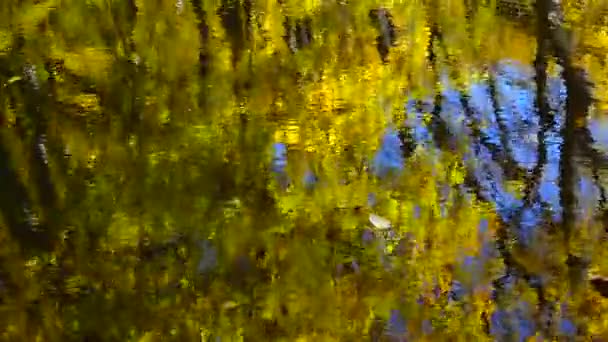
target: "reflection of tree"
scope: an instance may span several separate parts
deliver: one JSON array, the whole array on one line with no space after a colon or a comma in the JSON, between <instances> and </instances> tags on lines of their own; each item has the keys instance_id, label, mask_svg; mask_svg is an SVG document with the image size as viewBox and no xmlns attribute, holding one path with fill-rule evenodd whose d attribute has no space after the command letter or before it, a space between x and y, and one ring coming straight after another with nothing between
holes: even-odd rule
<instances>
[{"instance_id":1,"label":"reflection of tree","mask_svg":"<svg viewBox=\"0 0 608 342\"><path fill-rule=\"evenodd\" d=\"M495 156L495 160L498 158L504 162L503 167L504 167L506 176L510 179L516 179L517 176L522 174L515 171L521 171L518 165L513 159L513 153L510 147L511 143L509 140L509 136L507 126L505 122L505 118L503 117L498 94L496 88L496 80L491 69L488 74L488 83L489 95L494 109L494 113L497 124L500 131L500 147L502 151L501 155Z\"/></svg>"},{"instance_id":2,"label":"reflection of tree","mask_svg":"<svg viewBox=\"0 0 608 342\"><path fill-rule=\"evenodd\" d=\"M547 28L549 25L548 10L546 1L539 1L536 6L537 15L536 24L536 47L536 57L534 62L535 72L536 94L536 107L540 119L539 124L540 128L537 137L538 141L537 154L538 158L536 164L529 177L524 192L524 201L528 207L534 202L538 195L538 189L545 165L547 164L547 156L546 135L554 121L547 99L547 62L549 38L547 35Z\"/></svg>"},{"instance_id":3,"label":"reflection of tree","mask_svg":"<svg viewBox=\"0 0 608 342\"><path fill-rule=\"evenodd\" d=\"M494 300L498 303L504 305L505 288L514 280L510 277L520 278L527 282L530 286L536 290L540 310L548 310L544 287L538 284L538 275L528 271L526 265L517 260L512 254L509 242L516 233L513 229L517 229L511 222L503 221L498 225L496 240L497 248L500 252L505 266L505 275L493 282L496 293ZM514 177L518 172L512 173L519 167L510 155L504 155L509 152L508 145L504 144L502 150L497 146L485 143L488 139L484 139L483 134L477 126L475 117L469 104L469 96L462 90L459 93L460 103L469 121L474 146L481 145L488 149L493 159L498 162L505 174ZM485 196L472 170L469 170L466 179L466 184L473 189L478 198L493 203L492 199ZM441 109L437 104L442 102L442 95L436 95L435 101L434 122L435 126L434 133L445 134L436 128L447 127L440 117ZM441 33L435 24L432 29L432 41L444 46ZM494 110L499 111L498 101L494 100ZM506 128L502 125L502 137L507 135ZM445 46L443 50L444 56L449 58ZM437 64L432 62L434 66L433 68L437 74ZM452 67L455 68L456 64L451 62ZM460 84L459 89L464 89ZM493 83L489 89L493 89ZM516 329L514 326L508 329Z\"/></svg>"},{"instance_id":4,"label":"reflection of tree","mask_svg":"<svg viewBox=\"0 0 608 342\"><path fill-rule=\"evenodd\" d=\"M500 137L498 144L488 132L467 88L469 64L485 64L483 48L470 53L475 37L493 32L493 9L479 1L384 4L282 1L280 5L263 1L180 2L163 1L65 2L60 11L43 12L50 2L8 1L11 17L0 11L0 18L21 28L5 50L4 26L0 26L0 98L3 102L0 122L16 129L1 132L0 163L3 185L0 209L2 216L0 259L0 294L7 307L23 316L2 313L17 339L143 339L159 334L181 340L194 340L201 332L222 337L240 334L247 339L361 339L361 334L380 335L387 329L404 336L404 316L412 339L430 334L433 338L479 337L485 325L476 318L486 315L486 334L492 330L489 320L494 305L507 307L512 301L509 287L515 282L531 289L536 303L550 312L555 288L537 281L548 269L530 269L518 253L525 253L525 245L511 243L519 235L518 224L502 219L496 232L490 208L494 201L471 165L460 160L469 147L486 152L508 180L520 180L526 171L516 160L508 119L502 109L497 77L491 67L487 83ZM429 114L418 100L438 152L417 143L413 127L398 128L404 165L388 185L365 172L388 121L401 121L404 90L426 88L430 79L434 88ZM550 41L539 32L537 57L538 163L526 180L525 201L530 208L538 201L538 185L548 158L545 137L554 124L545 94L547 78L545 55L551 51ZM569 185L574 181L566 166L580 150L592 158L595 175L607 160L593 147L590 132L570 123L568 152L562 170ZM463 140L444 115L450 104L441 75L449 69L469 135ZM291 184L275 185L267 150L272 143L284 143L289 161L284 169ZM484 271L478 280L458 265L461 249L508 272L496 280L498 271ZM392 224L384 241L359 242L375 212ZM572 95L571 111L586 112L584 94L575 95L576 71L564 75ZM501 256L482 252L495 232ZM487 236L478 238L476 227L481 219L492 221ZM487 289L475 285L493 282L497 294L492 301ZM462 291L454 289L458 277L471 277ZM297 181L309 173L315 177L315 183ZM463 182L476 196L460 192ZM563 198L564 208L572 208L572 199ZM577 265L575 255L568 256L568 265ZM92 18L85 26L78 18Z\"/></svg>"},{"instance_id":5,"label":"reflection of tree","mask_svg":"<svg viewBox=\"0 0 608 342\"><path fill-rule=\"evenodd\" d=\"M600 209L605 201L605 193L603 187L599 182L598 174L603 158L599 152L592 147L593 141L587 128L585 120L591 101L584 74L572 64L569 50L572 44L563 38L567 36L561 23L549 19L551 13L560 11L552 2L544 1L536 3L537 46L536 59L534 63L536 72L536 106L539 119L539 128L537 132L537 163L525 179L523 194L523 206L517 209L509 222L503 222L498 231L497 241L503 257L507 271L506 279L512 276L526 280L532 288L536 288L539 311L551 316L552 304L546 297L546 290L539 280L542 275L530 270L527 265L523 264L511 255L508 241L519 236L524 213L540 202L539 188L548 159L548 146L546 140L549 132L555 128L554 112L560 110L550 108L547 98L547 57L552 51L564 70L562 74L568 95L565 111L565 122L560 133L563 139L559 169L560 173L560 201L562 208L562 231L566 247L568 274L584 274L588 264L584 257L577 256L568 250L569 241L576 224L576 185L575 153L579 152L590 161L593 177L600 192ZM458 75L458 67L445 46L444 40L436 23L431 18L431 40L441 44L428 54L433 68L437 73L437 52L440 51L450 66L452 76L456 81L461 106L468 120L473 146L480 145L485 147L508 179L521 179L522 172L514 172L518 164L511 157L506 125L501 121L494 79L492 74L489 80L490 97L494 105L500 136L501 146L488 144L476 121L474 111L469 105L469 97L463 90L462 77ZM440 118L442 97L437 91L431 127L439 146L448 147L441 143L447 134L441 131L442 127L448 127ZM473 189L480 199L484 198L480 185L473 175L468 175L466 184ZM581 277L570 278L573 289L581 281ZM541 323L545 334L551 335L551 326ZM517 246L518 254L528 247ZM548 229L544 234L553 235L554 231Z\"/></svg>"},{"instance_id":6,"label":"reflection of tree","mask_svg":"<svg viewBox=\"0 0 608 342\"><path fill-rule=\"evenodd\" d=\"M13 74L19 74L22 68L27 76L11 86L2 98L11 106L24 112L15 121L14 131L0 143L0 153L2 161L5 187L2 198L2 214L7 221L12 233L26 251L31 247L43 248L39 251L50 251L55 243L53 236L56 235L61 216L58 212L59 206L55 185L49 166L50 158L53 162L56 154L49 150L55 137L47 138L48 118L52 109L52 100L44 93L52 91L52 81L49 86L41 85L35 74L27 73L33 67L25 63L19 56L22 52L24 42L19 38L12 47L12 53L2 59L3 67L2 73L3 85ZM17 147L29 172L29 185L24 185L18 171L18 165L11 161L15 158L15 147ZM0 122L6 123L6 113L2 113Z\"/></svg>"},{"instance_id":7,"label":"reflection of tree","mask_svg":"<svg viewBox=\"0 0 608 342\"><path fill-rule=\"evenodd\" d=\"M376 9L370 10L369 15L371 20L377 28L379 34L376 38L376 46L382 60L386 63L390 47L396 46L396 34L394 25L391 14L388 10L382 8L380 9Z\"/></svg>"},{"instance_id":8,"label":"reflection of tree","mask_svg":"<svg viewBox=\"0 0 608 342\"><path fill-rule=\"evenodd\" d=\"M201 6L201 2L196 0L192 0L192 4L196 17L200 40L201 47L199 53L199 72L201 77L207 76L210 60L208 48L209 28L206 22L206 13Z\"/></svg>"}]
</instances>

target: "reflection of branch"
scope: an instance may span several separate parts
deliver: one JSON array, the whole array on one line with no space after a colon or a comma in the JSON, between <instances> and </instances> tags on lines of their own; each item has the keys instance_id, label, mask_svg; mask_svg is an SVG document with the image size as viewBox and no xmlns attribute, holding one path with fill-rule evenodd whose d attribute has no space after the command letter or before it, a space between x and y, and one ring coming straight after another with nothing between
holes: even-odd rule
<instances>
[{"instance_id":1,"label":"reflection of branch","mask_svg":"<svg viewBox=\"0 0 608 342\"><path fill-rule=\"evenodd\" d=\"M203 9L200 0L191 0L192 4L196 16L199 33L199 37L201 45L199 53L199 60L200 68L199 70L200 76L204 76L208 74L210 61L210 56L207 50L207 44L209 33L209 28L206 22L206 13Z\"/></svg>"},{"instance_id":2,"label":"reflection of branch","mask_svg":"<svg viewBox=\"0 0 608 342\"><path fill-rule=\"evenodd\" d=\"M489 141L491 140L479 127L479 123L474 114L474 110L469 103L470 96L464 92L464 85L458 81L461 78L457 67L458 63L450 55L447 50L447 46L443 42L443 37L441 32L437 26L431 31L431 36L436 38L443 54L453 67L452 73L456 75L455 78L458 82L457 86L459 93L459 101L468 120L467 125L471 130L471 134L476 140L478 144L482 145L489 151L493 161L500 165L504 175L509 179L516 179L525 174L525 170L518 165L508 147L508 144L501 140L502 147L494 144ZM499 126L500 130L506 133L506 127L502 121L502 128L499 121ZM495 108L499 108L497 100L494 104ZM496 100L496 96L493 96L492 101ZM495 94L495 88L491 88L491 93L493 89ZM436 58L433 54L433 60ZM497 114L497 122L499 119Z\"/></svg>"},{"instance_id":3,"label":"reflection of branch","mask_svg":"<svg viewBox=\"0 0 608 342\"><path fill-rule=\"evenodd\" d=\"M457 138L451 132L445 120L441 117L443 98L442 92L438 88L435 93L433 109L431 113L430 128L433 136L433 140L437 147L442 150L453 150L456 146ZM440 44L441 38L441 33L436 23L432 24L430 42L428 49L427 58L432 70L434 71L435 85L439 87L439 79L437 55L434 52L435 41ZM491 203L491 199L485 197L482 190L482 187L475 176L474 171L467 168L465 176L464 184L475 193L479 200Z\"/></svg>"},{"instance_id":4,"label":"reflection of branch","mask_svg":"<svg viewBox=\"0 0 608 342\"><path fill-rule=\"evenodd\" d=\"M608 158L595 148L592 146L595 142L588 128L584 126L576 128L576 145L583 155L590 160L593 180L600 193L599 208L601 210L605 209L606 201L606 192L605 187L601 184L599 172L600 169L608 167Z\"/></svg>"},{"instance_id":5,"label":"reflection of branch","mask_svg":"<svg viewBox=\"0 0 608 342\"><path fill-rule=\"evenodd\" d=\"M489 70L488 75L488 85L490 98L494 109L494 114L498 127L500 131L500 138L501 146L506 156L511 156L512 154L508 137L508 131L507 126L503 119L502 115L502 111L496 88L496 80L494 76L493 70Z\"/></svg>"},{"instance_id":6,"label":"reflection of branch","mask_svg":"<svg viewBox=\"0 0 608 342\"><path fill-rule=\"evenodd\" d=\"M586 119L591 100L586 81L582 71L572 65L570 53L566 46L565 42L557 39L556 33L563 32L563 28L559 27L552 30L552 41L554 49L559 61L563 68L562 76L565 82L567 92L566 103L566 113L565 124L561 132L563 141L560 162L560 200L563 211L563 227L566 240L566 244L574 225L575 219L575 200L574 193L575 171L573 160L576 145L575 136L577 123L576 122L579 118Z\"/></svg>"},{"instance_id":7,"label":"reflection of branch","mask_svg":"<svg viewBox=\"0 0 608 342\"><path fill-rule=\"evenodd\" d=\"M560 193L560 202L562 209L562 226L564 237L564 243L568 252L568 260L576 259L569 251L569 239L575 226L575 212L576 200L574 190L576 175L576 171L573 160L576 147L577 121L581 119L585 120L592 100L582 70L573 66L571 61L569 36L560 23L549 23L549 13L559 11L559 7L549 0L537 1L537 14L539 19L538 34L548 38L558 61L563 68L562 76L567 90L565 121L561 131L562 139L562 146L559 165L560 179L559 183ZM586 267L585 263L567 262L568 274L583 274Z\"/></svg>"},{"instance_id":8,"label":"reflection of branch","mask_svg":"<svg viewBox=\"0 0 608 342\"><path fill-rule=\"evenodd\" d=\"M443 98L441 91L437 90L435 95L434 108L432 112L431 124L431 128L435 142L440 149L449 148L449 142L457 140L451 133L445 121L441 118L440 114L442 110L441 105ZM490 203L492 202L491 198L487 198L483 192L482 187L475 175L473 170L467 169L465 177L465 185L475 193L478 200ZM498 242L505 264L508 270L516 263L506 247L507 234L504 223L499 231L503 233L503 238L499 237ZM436 41L441 45L441 33L436 24L431 26L431 40L432 44ZM435 74L435 80L438 84L438 78L437 56L434 54L429 54L429 61ZM461 96L461 101L466 102L466 98L463 100Z\"/></svg>"},{"instance_id":9,"label":"reflection of branch","mask_svg":"<svg viewBox=\"0 0 608 342\"><path fill-rule=\"evenodd\" d=\"M45 142L38 140L43 137L46 130L46 119L43 114L43 110L47 96L41 96L41 91L34 89L32 85L23 80L15 84L15 90L22 98L25 107L24 112L31 116L27 118L33 123L33 128L30 132L23 124L22 120L17 120L15 128L17 139L23 140L23 145L31 149L32 155L27 166L33 182L34 194L38 195L39 204L31 195L26 185L21 182L18 172L14 168L9 147L0 140L0 178L2 182L0 189L0 215L4 220L11 235L15 239L26 254L42 251L51 251L53 247L53 234L50 228L58 225L49 225L47 218L55 204L55 192L46 160L46 148L38 143ZM3 79L16 73L11 62L21 60L14 56L21 53L22 46L18 41L13 48L13 53L6 60L0 59L1 64L0 75ZM39 220L35 217L34 208L39 206L43 211L43 219ZM17 106L17 98L8 92L6 92L9 101L13 106ZM4 113L0 113L0 121L3 120Z\"/></svg>"},{"instance_id":10,"label":"reflection of branch","mask_svg":"<svg viewBox=\"0 0 608 342\"><path fill-rule=\"evenodd\" d=\"M530 284L530 286L536 289L539 302L544 308L546 301L543 287L534 283L535 275L528 272L525 267L515 259L510 250L509 241L511 240L508 228L511 225L501 219L497 229L496 244L499 252L503 260L507 275L519 275ZM435 143L439 149L449 148L450 142L456 141L456 137L451 134L446 123L440 116L443 97L440 91L437 90L435 97L431 121L431 128ZM467 168L465 176L464 184L467 188L472 190L478 200L488 203L493 203L492 199L487 197L483 192L482 187L475 175L474 170ZM436 85L438 82L437 55L429 53L429 61L435 73ZM441 39L440 32L436 26L432 26L431 33L431 42ZM492 282L499 294L501 287L500 280ZM466 109L468 106L468 98L461 96L461 102Z\"/></svg>"},{"instance_id":11,"label":"reflection of branch","mask_svg":"<svg viewBox=\"0 0 608 342\"><path fill-rule=\"evenodd\" d=\"M500 165L504 175L509 179L514 179L521 178L525 171L518 164L508 152L508 148L503 147L509 145L498 146L490 142L490 138L486 134L482 132L475 117L473 108L469 104L469 96L461 90L460 93L460 102L465 114L468 119L468 125L474 138L489 151L493 161Z\"/></svg>"},{"instance_id":12,"label":"reflection of branch","mask_svg":"<svg viewBox=\"0 0 608 342\"><path fill-rule=\"evenodd\" d=\"M538 30L550 40L554 52L560 64L563 68L562 76L565 82L567 92L566 103L566 114L565 123L561 133L563 141L560 162L560 201L563 212L563 227L566 243L574 226L575 218L575 202L574 191L575 169L572 163L576 145L575 137L576 129L576 122L578 118L585 119L591 102L591 98L583 72L572 65L570 52L571 48L570 34L558 23L550 23L548 13L561 10L550 0L536 1L539 23Z\"/></svg>"},{"instance_id":13,"label":"reflection of branch","mask_svg":"<svg viewBox=\"0 0 608 342\"><path fill-rule=\"evenodd\" d=\"M512 224L515 228L520 226L526 209L530 208L537 199L538 189L544 168L547 162L546 134L551 127L554 121L545 95L546 91L547 74L546 70L547 66L546 56L547 50L547 36L543 33L548 20L541 19L547 17L542 13L545 10L540 6L538 16L537 49L535 62L536 104L540 120L539 129L537 135L538 144L537 149L537 161L535 167L526 179L525 184L523 201L523 205L517 210L512 219ZM551 308L547 306L548 302L546 300L542 287L538 287L537 294L540 308L551 313ZM546 327L542 330L546 331Z\"/></svg>"},{"instance_id":14,"label":"reflection of branch","mask_svg":"<svg viewBox=\"0 0 608 342\"><path fill-rule=\"evenodd\" d=\"M35 230L42 230L44 225L44 233L48 241L43 242L47 247L53 244L54 229L58 229L59 225L57 221L60 217L57 206L57 194L49 167L46 136L48 129L48 113L54 99L48 96L48 85L52 86L55 80L51 80L45 83L39 82L34 75L27 75L31 79L26 82L20 82L19 90L23 98L25 112L29 114L29 120L33 123L31 133L20 136L24 140L24 145L32 152L27 165L29 170L31 186L35 189L34 193L38 196L36 206L40 208L41 222ZM30 205L34 205L35 200L29 199L27 193L19 195L18 179L14 179L15 184L10 185L17 193L20 203L13 203L22 208L14 208L21 212ZM0 165L11 165L6 155L6 162L0 163ZM36 225L30 224L30 230ZM10 193L8 198L13 198ZM13 213L11 215L19 215Z\"/></svg>"},{"instance_id":15,"label":"reflection of branch","mask_svg":"<svg viewBox=\"0 0 608 342\"><path fill-rule=\"evenodd\" d=\"M433 136L433 140L439 149L452 149L452 146L456 139L452 134L446 122L441 117L443 97L440 89L436 89L433 108L431 113L430 124L429 126ZM437 64L437 57L434 52L434 44L435 40L439 40L441 36L441 33L436 25L431 25L431 33L430 42L428 48L428 61L431 67L434 71L434 83L436 87L439 87L439 80Z\"/></svg>"},{"instance_id":16,"label":"reflection of branch","mask_svg":"<svg viewBox=\"0 0 608 342\"><path fill-rule=\"evenodd\" d=\"M41 226L37 223L33 222L26 212L29 208L31 204L25 187L19 180L17 172L11 168L11 164L8 151L4 150L4 146L0 145L0 177L2 180L2 189L0 192L0 212L6 223L11 234L19 243L24 250L28 250L31 248L41 249L46 251L50 250L50 235L46 226Z\"/></svg>"},{"instance_id":17,"label":"reflection of branch","mask_svg":"<svg viewBox=\"0 0 608 342\"><path fill-rule=\"evenodd\" d=\"M310 17L301 18L293 20L290 16L285 16L283 23L283 27L285 33L283 37L285 42L292 53L294 53L308 46L313 42L312 27L312 21Z\"/></svg>"},{"instance_id":18,"label":"reflection of branch","mask_svg":"<svg viewBox=\"0 0 608 342\"><path fill-rule=\"evenodd\" d=\"M246 31L250 29L244 27L245 24L242 19L244 9L244 5L239 1L237 2L229 0L223 0L217 11L217 15L220 17L222 25L230 43L231 53L231 60L233 68L236 68L236 66L241 57L242 49L246 46L244 46L246 39ZM249 12L243 15L247 18L249 18ZM247 24L251 21L247 20Z\"/></svg>"},{"instance_id":19,"label":"reflection of branch","mask_svg":"<svg viewBox=\"0 0 608 342\"><path fill-rule=\"evenodd\" d=\"M539 115L540 128L537 134L538 145L537 150L537 160L536 165L527 179L524 192L524 206L530 206L537 196L538 192L538 188L544 167L547 161L546 134L550 127L553 121L548 102L546 98L547 70L547 62L546 58L548 46L548 36L547 31L549 23L548 16L548 7L540 0L536 7L537 13L537 45L536 56L534 64L535 68L536 98L536 105Z\"/></svg>"},{"instance_id":20,"label":"reflection of branch","mask_svg":"<svg viewBox=\"0 0 608 342\"><path fill-rule=\"evenodd\" d=\"M511 239L511 233L509 230L512 224L501 219L497 229L496 244L503 260L507 275L519 277L525 280L530 286L536 290L539 306L543 310L548 308L548 302L545 296L544 287L536 281L538 276L530 271L513 256L509 242ZM460 96L460 101L467 116L471 123L472 133L479 144L484 144L488 149L492 155L493 159L499 159L498 164L501 165L505 174L518 166L516 162L512 160L510 155L505 155L504 150L500 153L496 147L491 145L484 141L482 133L476 125L473 111L468 102L468 96L461 91ZM485 197L483 193L482 188L474 174L473 170L468 169L465 178L465 184L475 192L479 200L492 203L491 199ZM435 132L438 128L443 128L447 126L440 117L442 96L438 90L435 97L435 108L433 112L432 126L434 129L434 138L437 134ZM445 56L449 58L445 45L442 44L442 37L438 26L435 24L431 26L431 42L435 41L442 45ZM431 63L435 74L436 82L438 82L437 56L429 54L432 58ZM500 294L500 281L495 281L494 286ZM458 64L453 63L453 68Z\"/></svg>"},{"instance_id":21,"label":"reflection of branch","mask_svg":"<svg viewBox=\"0 0 608 342\"><path fill-rule=\"evenodd\" d=\"M377 49L383 62L386 63L390 48L396 44L396 36L395 27L390 12L383 8L378 9L372 9L369 13L370 18L379 31L379 34L376 38L376 43Z\"/></svg>"}]
</instances>

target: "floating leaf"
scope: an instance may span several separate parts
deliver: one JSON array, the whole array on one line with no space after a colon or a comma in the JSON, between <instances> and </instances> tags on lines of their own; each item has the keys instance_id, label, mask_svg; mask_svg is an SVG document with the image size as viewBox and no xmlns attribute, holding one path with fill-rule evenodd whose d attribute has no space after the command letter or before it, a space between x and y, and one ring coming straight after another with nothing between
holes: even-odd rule
<instances>
[{"instance_id":1,"label":"floating leaf","mask_svg":"<svg viewBox=\"0 0 608 342\"><path fill-rule=\"evenodd\" d=\"M391 228L391 222L387 219L378 215L372 213L372 214L369 215L369 219L373 226L378 229L387 229Z\"/></svg>"}]
</instances>

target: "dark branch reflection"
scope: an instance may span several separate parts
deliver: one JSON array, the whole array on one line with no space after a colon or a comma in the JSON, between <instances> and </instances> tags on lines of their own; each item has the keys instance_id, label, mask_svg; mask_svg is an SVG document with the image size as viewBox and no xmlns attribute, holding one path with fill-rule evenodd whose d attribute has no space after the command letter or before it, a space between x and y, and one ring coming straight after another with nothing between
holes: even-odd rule
<instances>
[{"instance_id":1,"label":"dark branch reflection","mask_svg":"<svg viewBox=\"0 0 608 342\"><path fill-rule=\"evenodd\" d=\"M19 341L100 340L319 340L374 341L445 340L595 340L607 335L608 267L606 263L608 140L605 55L608 50L606 5L597 2L437 0L410 2L254 0L62 1L7 0L0 4L0 314L2 339Z\"/></svg>"}]
</instances>

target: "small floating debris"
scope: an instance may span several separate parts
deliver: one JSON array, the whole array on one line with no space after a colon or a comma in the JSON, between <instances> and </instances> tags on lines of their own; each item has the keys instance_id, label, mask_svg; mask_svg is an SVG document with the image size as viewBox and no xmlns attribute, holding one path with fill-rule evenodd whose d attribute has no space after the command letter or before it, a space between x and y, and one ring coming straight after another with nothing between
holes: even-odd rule
<instances>
[{"instance_id":1,"label":"small floating debris","mask_svg":"<svg viewBox=\"0 0 608 342\"><path fill-rule=\"evenodd\" d=\"M369 219L373 226L378 229L387 229L391 228L391 222L387 219L378 215L372 213L371 215L370 213Z\"/></svg>"}]
</instances>

